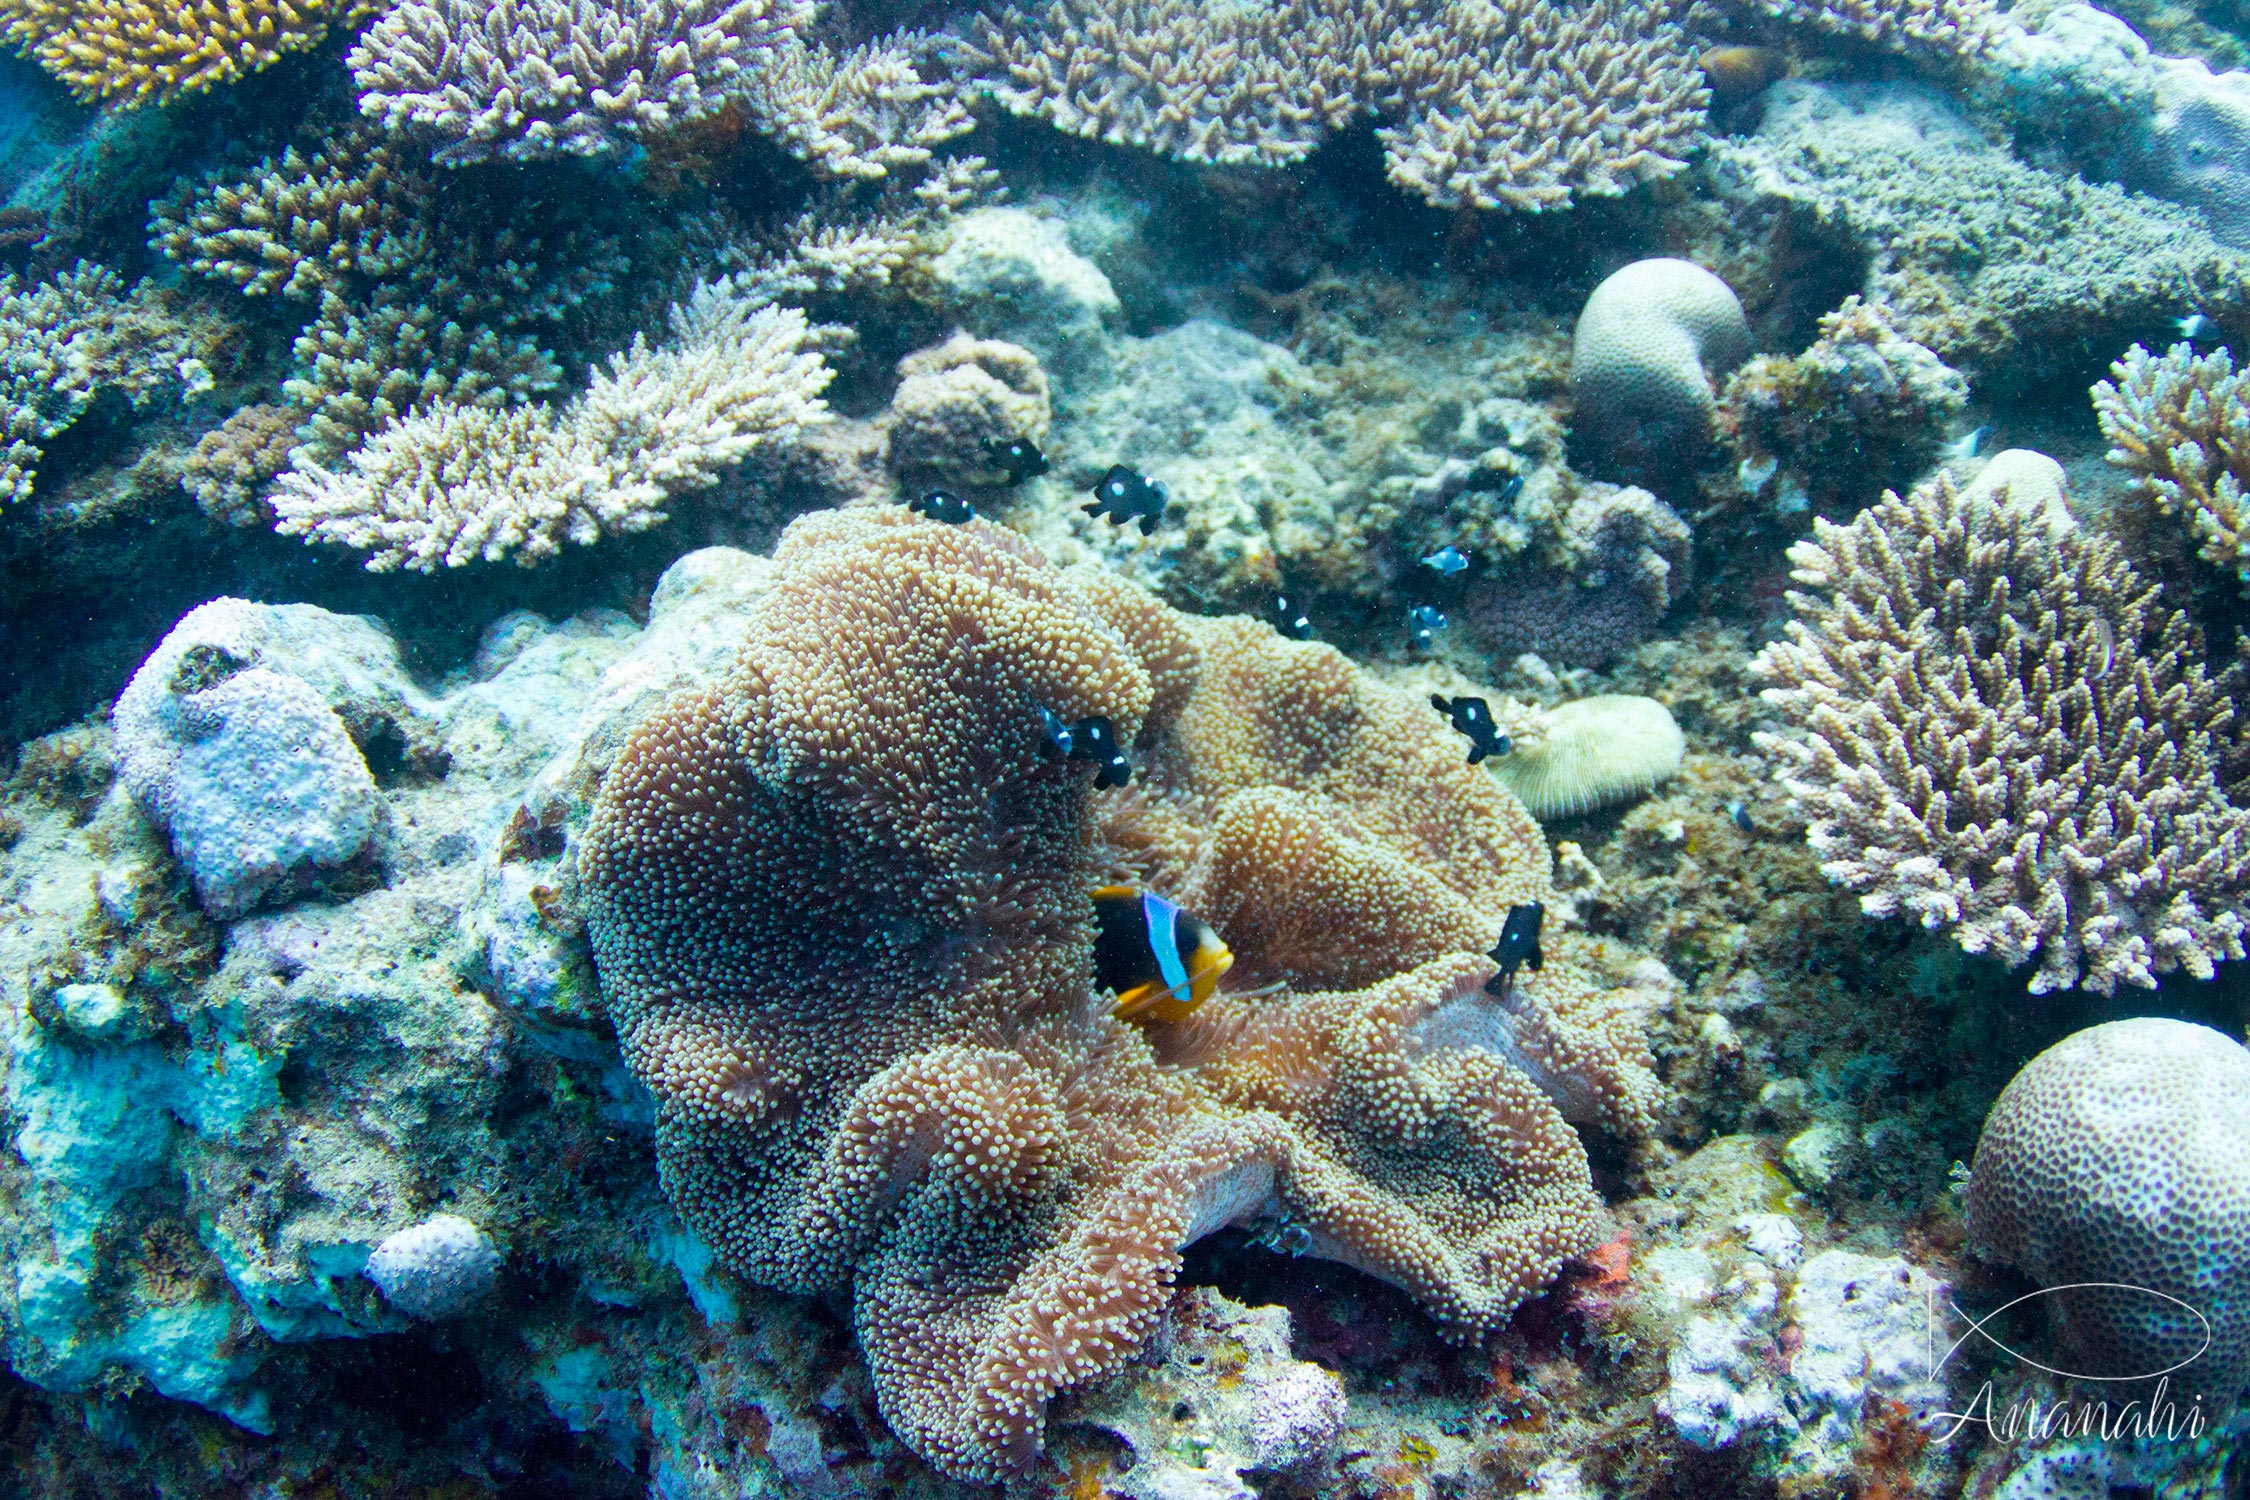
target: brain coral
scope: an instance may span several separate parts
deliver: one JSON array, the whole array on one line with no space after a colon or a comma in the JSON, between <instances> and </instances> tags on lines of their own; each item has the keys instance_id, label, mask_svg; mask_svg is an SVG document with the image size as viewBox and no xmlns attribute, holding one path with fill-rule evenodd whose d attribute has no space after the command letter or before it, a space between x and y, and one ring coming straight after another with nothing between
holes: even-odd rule
<instances>
[{"instance_id":1,"label":"brain coral","mask_svg":"<svg viewBox=\"0 0 2250 1500\"><path fill-rule=\"evenodd\" d=\"M2191 1360L2174 1380L2230 1402L2250 1374L2250 1050L2210 1028L2163 1018L2138 1018L2083 1029L2035 1057L2010 1083L1984 1123L1968 1188L1968 1229L1973 1245L2056 1290L2053 1298L2073 1370L2096 1376L2147 1376ZM2184 1300L2209 1320L2210 1349L2197 1358L2207 1326L2166 1298Z\"/></svg>"},{"instance_id":2,"label":"brain coral","mask_svg":"<svg viewBox=\"0 0 2250 1500\"><path fill-rule=\"evenodd\" d=\"M2054 486L2033 467L2007 488L1960 493L1944 478L1903 500L1893 494L1843 527L1825 521L1789 551L1796 579L1819 592L1790 596L1798 617L1755 663L1795 735L1757 737L1784 762L1786 787L1830 878L1858 890L1870 915L1908 914L2012 965L2040 956L2031 989L2147 987L2175 967L2208 979L2217 959L2242 957L2245 887L2250 885L2250 813L2230 797L2229 770L2241 753L2231 703L2200 662L2196 633L2106 540L2057 523Z\"/></svg>"},{"instance_id":3,"label":"brain coral","mask_svg":"<svg viewBox=\"0 0 2250 1500\"><path fill-rule=\"evenodd\" d=\"M869 507L802 517L784 536L741 657L720 686L674 699L639 727L603 785L579 864L597 965L629 1064L659 1098L658 1158L669 1195L726 1264L803 1294L848 1288L884 1414L908 1441L953 1476L996 1479L1037 1452L1047 1398L1116 1369L1151 1332L1183 1246L1226 1223L1254 1221L1405 1287L1459 1334L1491 1328L1597 1235L1585 1158L1556 1104L1497 1050L1506 1042L1593 1113L1642 1119L1654 1086L1624 1011L1560 941L1545 971L1503 1003L1480 992L1508 904L1548 894L1544 841L1518 803L1463 764L1441 723L1318 644L1284 642L1250 620L1192 621L1104 573L1061 573L1009 532ZM1251 975L1287 981L1274 993L1217 996L1187 1020L1146 1032L1112 1019L1092 988L1092 887L1136 867L1212 916ZM1110 716L1141 769L1126 792L1096 796L1082 768L1043 759L1036 709Z\"/></svg>"},{"instance_id":4,"label":"brain coral","mask_svg":"<svg viewBox=\"0 0 2250 1500\"><path fill-rule=\"evenodd\" d=\"M1749 354L1749 335L1740 302L1718 276L1685 260L1658 258L1631 263L1606 278L1587 299L1574 333L1571 376L1575 406L1571 436L1614 470L1633 477L1669 474L1693 464L1712 438L1716 384Z\"/></svg>"}]
</instances>

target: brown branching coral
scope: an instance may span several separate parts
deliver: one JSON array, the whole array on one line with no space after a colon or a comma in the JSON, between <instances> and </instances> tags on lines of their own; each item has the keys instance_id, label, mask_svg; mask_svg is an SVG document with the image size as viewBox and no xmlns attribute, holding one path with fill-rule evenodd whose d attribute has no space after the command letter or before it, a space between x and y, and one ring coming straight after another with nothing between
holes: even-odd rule
<instances>
[{"instance_id":1,"label":"brown branching coral","mask_svg":"<svg viewBox=\"0 0 2250 1500\"><path fill-rule=\"evenodd\" d=\"M1327 135L1370 113L1387 120L1382 136L1394 180L1441 206L1548 208L1567 203L1573 193L1612 194L1678 170L1701 131L1705 98L1693 54L1663 0L1599 0L1565 7L1540 0L1297 0L1267 7L1145 0L1115 6L1057 0L1041 16L986 23L982 41L1001 102L1074 134L1143 147L1194 162L1280 164L1303 158Z\"/></svg>"},{"instance_id":2,"label":"brown branching coral","mask_svg":"<svg viewBox=\"0 0 2250 1500\"><path fill-rule=\"evenodd\" d=\"M2203 356L2183 342L2158 359L2137 343L2113 367L2114 381L2099 382L2091 393L2103 436L2111 443L2108 459L2134 476L2136 490L2167 518L2184 516L2200 555L2250 588L2250 505L2246 505L2243 485L2250 476L2250 377L2235 372L2230 352L2223 347Z\"/></svg>"},{"instance_id":3,"label":"brown branching coral","mask_svg":"<svg viewBox=\"0 0 2250 1500\"><path fill-rule=\"evenodd\" d=\"M2199 661L2196 633L2107 541L2061 525L2043 496L1961 493L1943 478L1906 499L1890 496L1844 527L1825 522L1791 550L1795 578L1817 592L1790 596L1799 619L1756 662L1793 735L1764 735L1829 878L1859 891L1870 915L1907 914L2013 966L2037 956L2035 992L2078 985L2106 994L2179 968L2208 979L2217 960L2242 957L2245 897L2250 891L2250 813L2232 801L2226 775L2241 738L2228 697Z\"/></svg>"},{"instance_id":4,"label":"brown branching coral","mask_svg":"<svg viewBox=\"0 0 2250 1500\"><path fill-rule=\"evenodd\" d=\"M369 0L145 0L0 0L8 37L86 101L114 100L126 107L157 103L233 80L270 65L282 55L316 46L332 24L350 25L374 9Z\"/></svg>"},{"instance_id":5,"label":"brown branching coral","mask_svg":"<svg viewBox=\"0 0 2250 1500\"><path fill-rule=\"evenodd\" d=\"M1464 764L1441 723L1318 644L1282 642L1251 621L1190 621L1113 576L1055 569L1016 536L982 522L948 528L889 508L804 516L785 534L741 658L717 688L676 699L639 727L605 781L579 862L597 964L629 1064L658 1094L658 1154L673 1201L727 1264L800 1293L848 1287L885 1416L919 1450L956 1477L996 1479L1036 1453L1047 1399L1117 1368L1152 1330L1183 1245L1234 1222L1393 1279L1461 1334L1490 1328L1597 1236L1584 1155L1554 1103L1508 1060L1508 1037L1557 1068L1631 1074L1638 1042L1596 1059L1598 1026L1572 1027L1567 953L1505 1005L1481 994L1507 901L1547 894L1544 841L1513 799ZM1092 989L1092 886L1125 860L1224 914L1247 964L1280 980L1360 989L1215 997L1186 1020L1146 1031L1113 1019ZM1083 768L1043 757L1039 710L1110 717L1144 769L1122 796L1093 793ZM1304 900L1325 901L1327 944L1249 914L1282 859ZM1405 931L1374 926L1410 893L1437 903ZM1269 806L1298 819L1276 832L1258 822Z\"/></svg>"}]
</instances>

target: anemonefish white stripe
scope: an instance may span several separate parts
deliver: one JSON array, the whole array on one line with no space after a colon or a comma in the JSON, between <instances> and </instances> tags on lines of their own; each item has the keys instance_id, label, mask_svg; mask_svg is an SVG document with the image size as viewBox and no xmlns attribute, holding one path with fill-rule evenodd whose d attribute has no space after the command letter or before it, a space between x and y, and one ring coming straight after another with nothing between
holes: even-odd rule
<instances>
[{"instance_id":1,"label":"anemonefish white stripe","mask_svg":"<svg viewBox=\"0 0 2250 1500\"><path fill-rule=\"evenodd\" d=\"M1177 906L1152 892L1143 891L1142 906L1152 952L1156 959L1160 975L1168 986L1174 999L1185 1003L1190 997L1191 981L1177 946Z\"/></svg>"}]
</instances>

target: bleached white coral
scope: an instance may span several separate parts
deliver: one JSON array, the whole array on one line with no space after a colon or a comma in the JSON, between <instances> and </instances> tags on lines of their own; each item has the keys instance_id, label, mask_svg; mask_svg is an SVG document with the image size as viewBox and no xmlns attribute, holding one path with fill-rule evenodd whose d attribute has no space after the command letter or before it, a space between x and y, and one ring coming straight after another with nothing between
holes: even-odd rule
<instances>
[{"instance_id":1,"label":"bleached white coral","mask_svg":"<svg viewBox=\"0 0 2250 1500\"><path fill-rule=\"evenodd\" d=\"M811 330L801 311L758 307L727 284L704 284L672 314L672 340L655 348L639 337L565 409L528 406L509 411L444 403L420 410L385 428L335 470L300 455L297 468L277 481L272 496L278 531L366 550L370 570L432 570L479 560L534 564L563 546L645 529L663 520L667 498L713 483L727 466L827 415L819 394L833 373L806 344Z\"/></svg>"}]
</instances>

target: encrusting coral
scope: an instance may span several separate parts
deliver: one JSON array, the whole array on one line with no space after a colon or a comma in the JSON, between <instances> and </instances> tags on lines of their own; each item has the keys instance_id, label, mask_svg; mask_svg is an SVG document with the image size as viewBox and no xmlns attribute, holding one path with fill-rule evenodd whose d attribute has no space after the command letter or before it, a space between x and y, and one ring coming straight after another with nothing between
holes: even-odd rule
<instances>
[{"instance_id":1,"label":"encrusting coral","mask_svg":"<svg viewBox=\"0 0 2250 1500\"><path fill-rule=\"evenodd\" d=\"M300 453L293 470L276 481L271 498L280 532L367 550L370 570L433 569L506 558L527 566L553 555L565 541L586 544L601 536L639 531L663 521L668 498L715 483L723 468L827 415L819 396L833 374L819 355L806 349L810 326L799 311L760 307L723 283L702 285L672 312L670 342L654 348L640 335L565 408L430 404L388 425L333 470Z\"/></svg>"},{"instance_id":2,"label":"encrusting coral","mask_svg":"<svg viewBox=\"0 0 2250 1500\"><path fill-rule=\"evenodd\" d=\"M1963 493L1942 477L1905 500L1891 495L1844 527L1825 521L1789 551L1795 578L1814 592L1790 595L1798 619L1756 661L1792 734L1757 737L1785 766L1783 781L1830 878L1858 891L1870 915L1907 914L2013 966L2037 956L2034 992L2079 985L2104 994L2178 968L2208 979L2217 960L2242 957L2245 897L2250 891L2250 813L2229 798L2240 735L2227 694L2198 660L2198 635L2106 540L2058 523L2045 494Z\"/></svg>"},{"instance_id":3,"label":"encrusting coral","mask_svg":"<svg viewBox=\"0 0 2250 1500\"><path fill-rule=\"evenodd\" d=\"M1250 620L1193 621L1099 570L1058 571L1017 537L981 521L949 527L886 507L803 516L785 534L742 655L718 687L677 697L638 727L606 778L578 859L595 960L629 1064L658 1096L658 1160L674 1203L725 1264L803 1294L852 1288L859 1336L890 1424L949 1475L996 1479L1032 1459L1049 1397L1117 1369L1153 1331L1184 1245L1230 1222L1257 1223L1281 1243L1344 1260L1405 1287L1459 1334L1491 1328L1599 1235L1584 1153L1555 1104L1497 1050L1508 1038L1598 1110L1636 1117L1655 1093L1637 1034L1564 941L1502 1001L1481 993L1508 904L1548 896L1545 843L1515 801L1465 765L1442 722L1318 644L1285 642ZM1131 867L1208 911L1250 976L1285 981L1278 994L1219 994L1184 1020L1144 1029L1113 1019L1092 988L1092 888ZM1138 768L1124 792L1095 794L1081 764L1044 758L1039 712L1111 718Z\"/></svg>"},{"instance_id":4,"label":"encrusting coral","mask_svg":"<svg viewBox=\"0 0 2250 1500\"><path fill-rule=\"evenodd\" d=\"M1780 474L1771 503L1784 513L1812 506L1852 509L1888 489L1909 483L1935 458L1946 427L1967 406L1968 383L1930 350L1900 335L1888 311L1855 295L1820 321L1818 339L1798 356L1758 355L1742 366L1725 386L1720 405L1720 429L1737 446L1745 487L1761 491Z\"/></svg>"},{"instance_id":5,"label":"encrusting coral","mask_svg":"<svg viewBox=\"0 0 2250 1500\"><path fill-rule=\"evenodd\" d=\"M2111 443L2108 459L2134 476L2136 491L2166 517L2184 517L2200 555L2250 587L2250 507L2246 507L2243 486L2250 473L2250 378L2236 372L2229 349L2222 347L2202 356L2183 342L2158 359L2137 343L2113 367L2114 381L2101 381L2091 393L2103 436Z\"/></svg>"},{"instance_id":6,"label":"encrusting coral","mask_svg":"<svg viewBox=\"0 0 2250 1500\"><path fill-rule=\"evenodd\" d=\"M1304 0L1254 7L1160 0L1111 5L1057 0L1041 14L986 21L981 37L995 92L1005 106L1074 134L1143 147L1194 162L1276 165L1302 159L1327 135L1370 113L1387 121L1380 132L1394 181L1440 206L1554 208L1578 193L1609 195L1678 170L1701 132L1705 97L1692 50L1661 0L1604 0L1569 8L1536 0L1419 0L1396 6L1369 0Z\"/></svg>"},{"instance_id":7,"label":"encrusting coral","mask_svg":"<svg viewBox=\"0 0 2250 1500\"><path fill-rule=\"evenodd\" d=\"M158 103L233 80L270 65L284 54L317 46L332 25L350 25L374 9L373 0L187 0L183 3L152 3L148 0L0 0L7 36L86 101L114 100L126 107Z\"/></svg>"}]
</instances>

